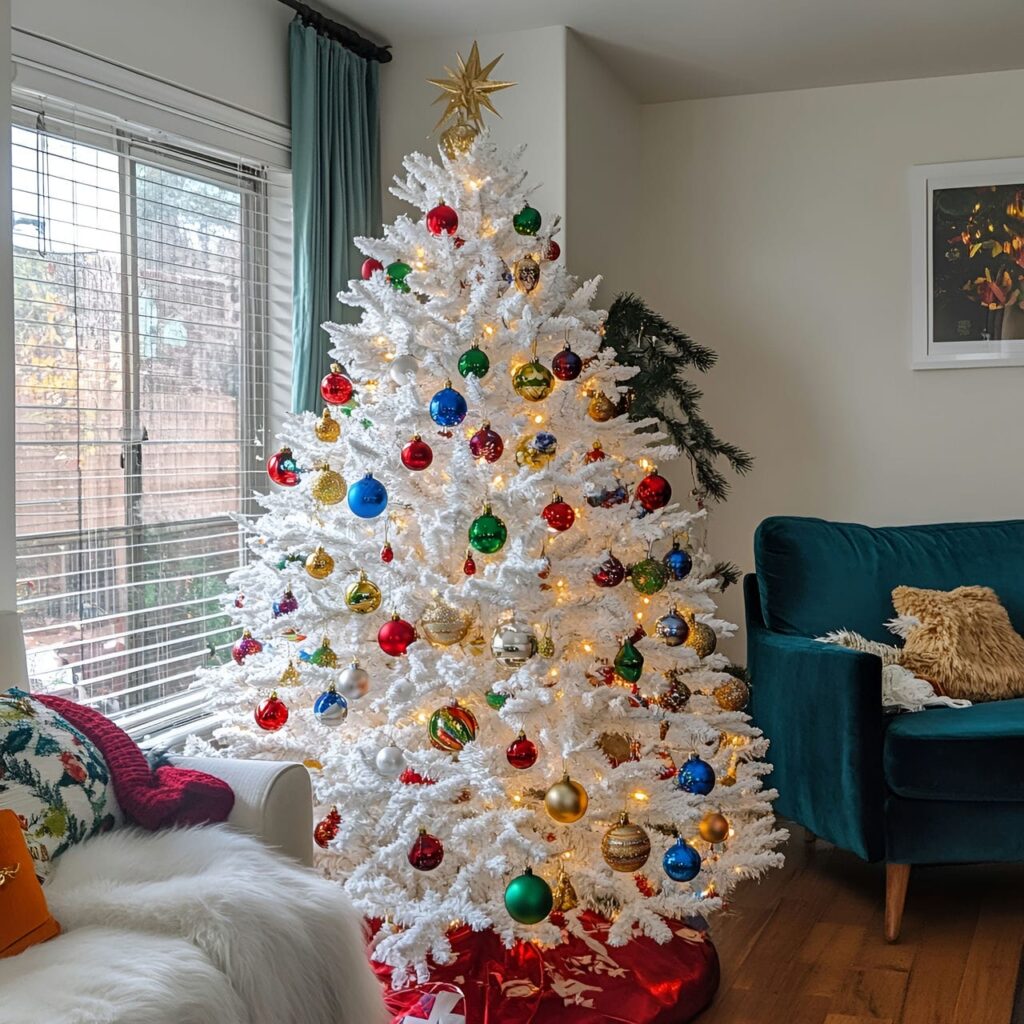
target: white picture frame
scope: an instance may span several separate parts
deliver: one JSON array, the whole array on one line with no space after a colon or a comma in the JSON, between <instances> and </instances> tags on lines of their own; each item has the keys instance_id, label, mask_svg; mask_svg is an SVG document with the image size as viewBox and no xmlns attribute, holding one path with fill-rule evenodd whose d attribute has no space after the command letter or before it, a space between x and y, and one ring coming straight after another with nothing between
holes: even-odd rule
<instances>
[{"instance_id":1,"label":"white picture frame","mask_svg":"<svg viewBox=\"0 0 1024 1024\"><path fill-rule=\"evenodd\" d=\"M976 317L966 334L980 333L982 337L967 337L962 341L936 337L937 319L939 327L949 334L949 321L936 316L936 299L952 281L952 271L941 266L937 291L935 260L936 242L934 237L936 218L935 192L947 189L967 189L1014 186L1024 190L1024 157L914 166L909 169L912 263L912 369L945 369L979 367L1024 366L1024 312L1012 311L1013 323L1004 325L1005 309L996 317L989 337L978 331ZM1012 336L1002 337L1004 329Z\"/></svg>"}]
</instances>

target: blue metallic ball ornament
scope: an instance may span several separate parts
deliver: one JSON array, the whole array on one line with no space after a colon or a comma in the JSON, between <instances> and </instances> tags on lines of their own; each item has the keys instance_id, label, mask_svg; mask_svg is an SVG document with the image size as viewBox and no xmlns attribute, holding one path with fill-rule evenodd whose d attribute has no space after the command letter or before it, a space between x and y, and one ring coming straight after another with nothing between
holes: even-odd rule
<instances>
[{"instance_id":1,"label":"blue metallic ball ornament","mask_svg":"<svg viewBox=\"0 0 1024 1024\"><path fill-rule=\"evenodd\" d=\"M678 542L675 542L669 552L664 556L663 561L675 580L681 580L687 577L692 568L692 556L681 547Z\"/></svg>"},{"instance_id":2,"label":"blue metallic ball ornament","mask_svg":"<svg viewBox=\"0 0 1024 1024\"><path fill-rule=\"evenodd\" d=\"M711 765L701 759L696 754L692 754L678 771L678 783L680 788L689 793L700 795L708 795L714 787L716 779L715 772Z\"/></svg>"},{"instance_id":3,"label":"blue metallic ball ornament","mask_svg":"<svg viewBox=\"0 0 1024 1024\"><path fill-rule=\"evenodd\" d=\"M347 499L350 510L358 517L366 519L374 518L383 513L387 506L388 496L385 486L379 481L375 479L371 473L367 473L363 478L353 484L347 492Z\"/></svg>"},{"instance_id":4,"label":"blue metallic ball ornament","mask_svg":"<svg viewBox=\"0 0 1024 1024\"><path fill-rule=\"evenodd\" d=\"M680 837L665 853L663 859L663 868L668 877L677 882L684 882L692 880L699 873L701 866L701 857L697 850Z\"/></svg>"},{"instance_id":5,"label":"blue metallic ball ornament","mask_svg":"<svg viewBox=\"0 0 1024 1024\"><path fill-rule=\"evenodd\" d=\"M459 392L452 388L449 381L444 388L436 393L431 400L429 408L430 415L433 421L440 426L448 427L457 426L465 419L467 412L467 404L465 399Z\"/></svg>"},{"instance_id":6,"label":"blue metallic ball ornament","mask_svg":"<svg viewBox=\"0 0 1024 1024\"><path fill-rule=\"evenodd\" d=\"M320 724L333 728L340 726L346 719L348 712L348 704L346 700L333 686L319 695L315 700L313 708L314 716Z\"/></svg>"}]
</instances>

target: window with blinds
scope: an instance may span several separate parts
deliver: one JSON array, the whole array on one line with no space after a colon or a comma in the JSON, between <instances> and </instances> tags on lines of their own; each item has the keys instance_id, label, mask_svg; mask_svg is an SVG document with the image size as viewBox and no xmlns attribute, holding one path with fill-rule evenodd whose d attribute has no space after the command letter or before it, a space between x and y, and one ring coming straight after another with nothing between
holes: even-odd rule
<instances>
[{"instance_id":1,"label":"window with blinds","mask_svg":"<svg viewBox=\"0 0 1024 1024\"><path fill-rule=\"evenodd\" d=\"M229 656L234 636L220 600L228 576L245 556L240 523L253 512L252 493L265 484L263 443L267 344L267 186L266 171L174 144L77 111L62 111L48 102L15 110L12 155L16 384L16 485L17 585L32 686L92 705L139 736L167 730L203 713L201 694L187 692L197 668Z\"/></svg>"}]
</instances>

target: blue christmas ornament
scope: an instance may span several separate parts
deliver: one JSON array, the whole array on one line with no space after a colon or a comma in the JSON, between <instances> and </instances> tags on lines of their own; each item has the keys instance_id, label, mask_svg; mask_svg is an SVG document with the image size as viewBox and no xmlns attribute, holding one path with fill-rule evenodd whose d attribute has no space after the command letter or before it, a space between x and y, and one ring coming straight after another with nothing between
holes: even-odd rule
<instances>
[{"instance_id":1,"label":"blue christmas ornament","mask_svg":"<svg viewBox=\"0 0 1024 1024\"><path fill-rule=\"evenodd\" d=\"M320 694L315 701L313 707L314 715L319 723L325 726L333 728L341 725L347 717L348 711L348 704L345 698L337 692L333 684L329 689Z\"/></svg>"},{"instance_id":2,"label":"blue christmas ornament","mask_svg":"<svg viewBox=\"0 0 1024 1024\"><path fill-rule=\"evenodd\" d=\"M687 551L683 550L678 542L674 542L669 552L664 556L663 561L675 580L682 580L689 574L692 568L692 557Z\"/></svg>"},{"instance_id":3,"label":"blue christmas ornament","mask_svg":"<svg viewBox=\"0 0 1024 1024\"><path fill-rule=\"evenodd\" d=\"M701 759L696 754L692 754L678 771L678 783L680 788L689 793L700 795L708 795L714 787L716 779L715 772L711 765Z\"/></svg>"},{"instance_id":4,"label":"blue christmas ornament","mask_svg":"<svg viewBox=\"0 0 1024 1024\"><path fill-rule=\"evenodd\" d=\"M673 881L684 882L692 880L699 873L701 866L701 857L697 850L689 844L680 836L676 841L665 853L663 859L663 870Z\"/></svg>"},{"instance_id":5,"label":"blue christmas ornament","mask_svg":"<svg viewBox=\"0 0 1024 1024\"><path fill-rule=\"evenodd\" d=\"M457 391L451 387L451 381L446 381L445 387L436 393L431 400L429 408L430 416L435 423L441 426L448 427L457 426L465 419L467 412L467 404L465 398Z\"/></svg>"},{"instance_id":6,"label":"blue christmas ornament","mask_svg":"<svg viewBox=\"0 0 1024 1024\"><path fill-rule=\"evenodd\" d=\"M388 496L385 486L373 477L372 473L367 473L364 477L348 488L347 499L350 510L360 518L368 519L377 517L387 508Z\"/></svg>"}]
</instances>

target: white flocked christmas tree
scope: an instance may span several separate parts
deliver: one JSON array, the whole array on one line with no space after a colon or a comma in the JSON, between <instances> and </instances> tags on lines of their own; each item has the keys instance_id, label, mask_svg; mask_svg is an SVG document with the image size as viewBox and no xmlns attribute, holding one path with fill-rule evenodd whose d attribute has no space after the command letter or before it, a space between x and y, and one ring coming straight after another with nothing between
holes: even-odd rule
<instances>
[{"instance_id":1,"label":"white flocked christmas tree","mask_svg":"<svg viewBox=\"0 0 1024 1024\"><path fill-rule=\"evenodd\" d=\"M357 239L369 265L339 298L363 313L357 325L326 325L339 372L327 378L325 412L294 414L283 426L271 476L285 483L261 499L266 513L249 524L251 559L233 578L232 615L250 635L236 645L236 660L204 673L225 720L213 739L217 753L306 762L315 790L319 866L345 889L365 918L381 921L372 955L393 968L396 985L446 959L452 924L556 945L588 907L613 920L610 941L624 944L636 931L667 942L672 921L715 911L736 884L782 862L769 792L761 788L766 744L742 710L747 693L714 645L736 629L715 615L721 583L700 544L706 512L667 498L667 482L655 469L680 455L663 433L623 413L620 401L634 372L601 343L604 312L591 308L598 282L577 283L563 268L554 238L560 224L534 211L517 154L503 154L473 123L479 112L463 101L437 159L412 154L391 192L414 208L375 238ZM212 745L193 739L190 749L210 753Z\"/></svg>"}]
</instances>

